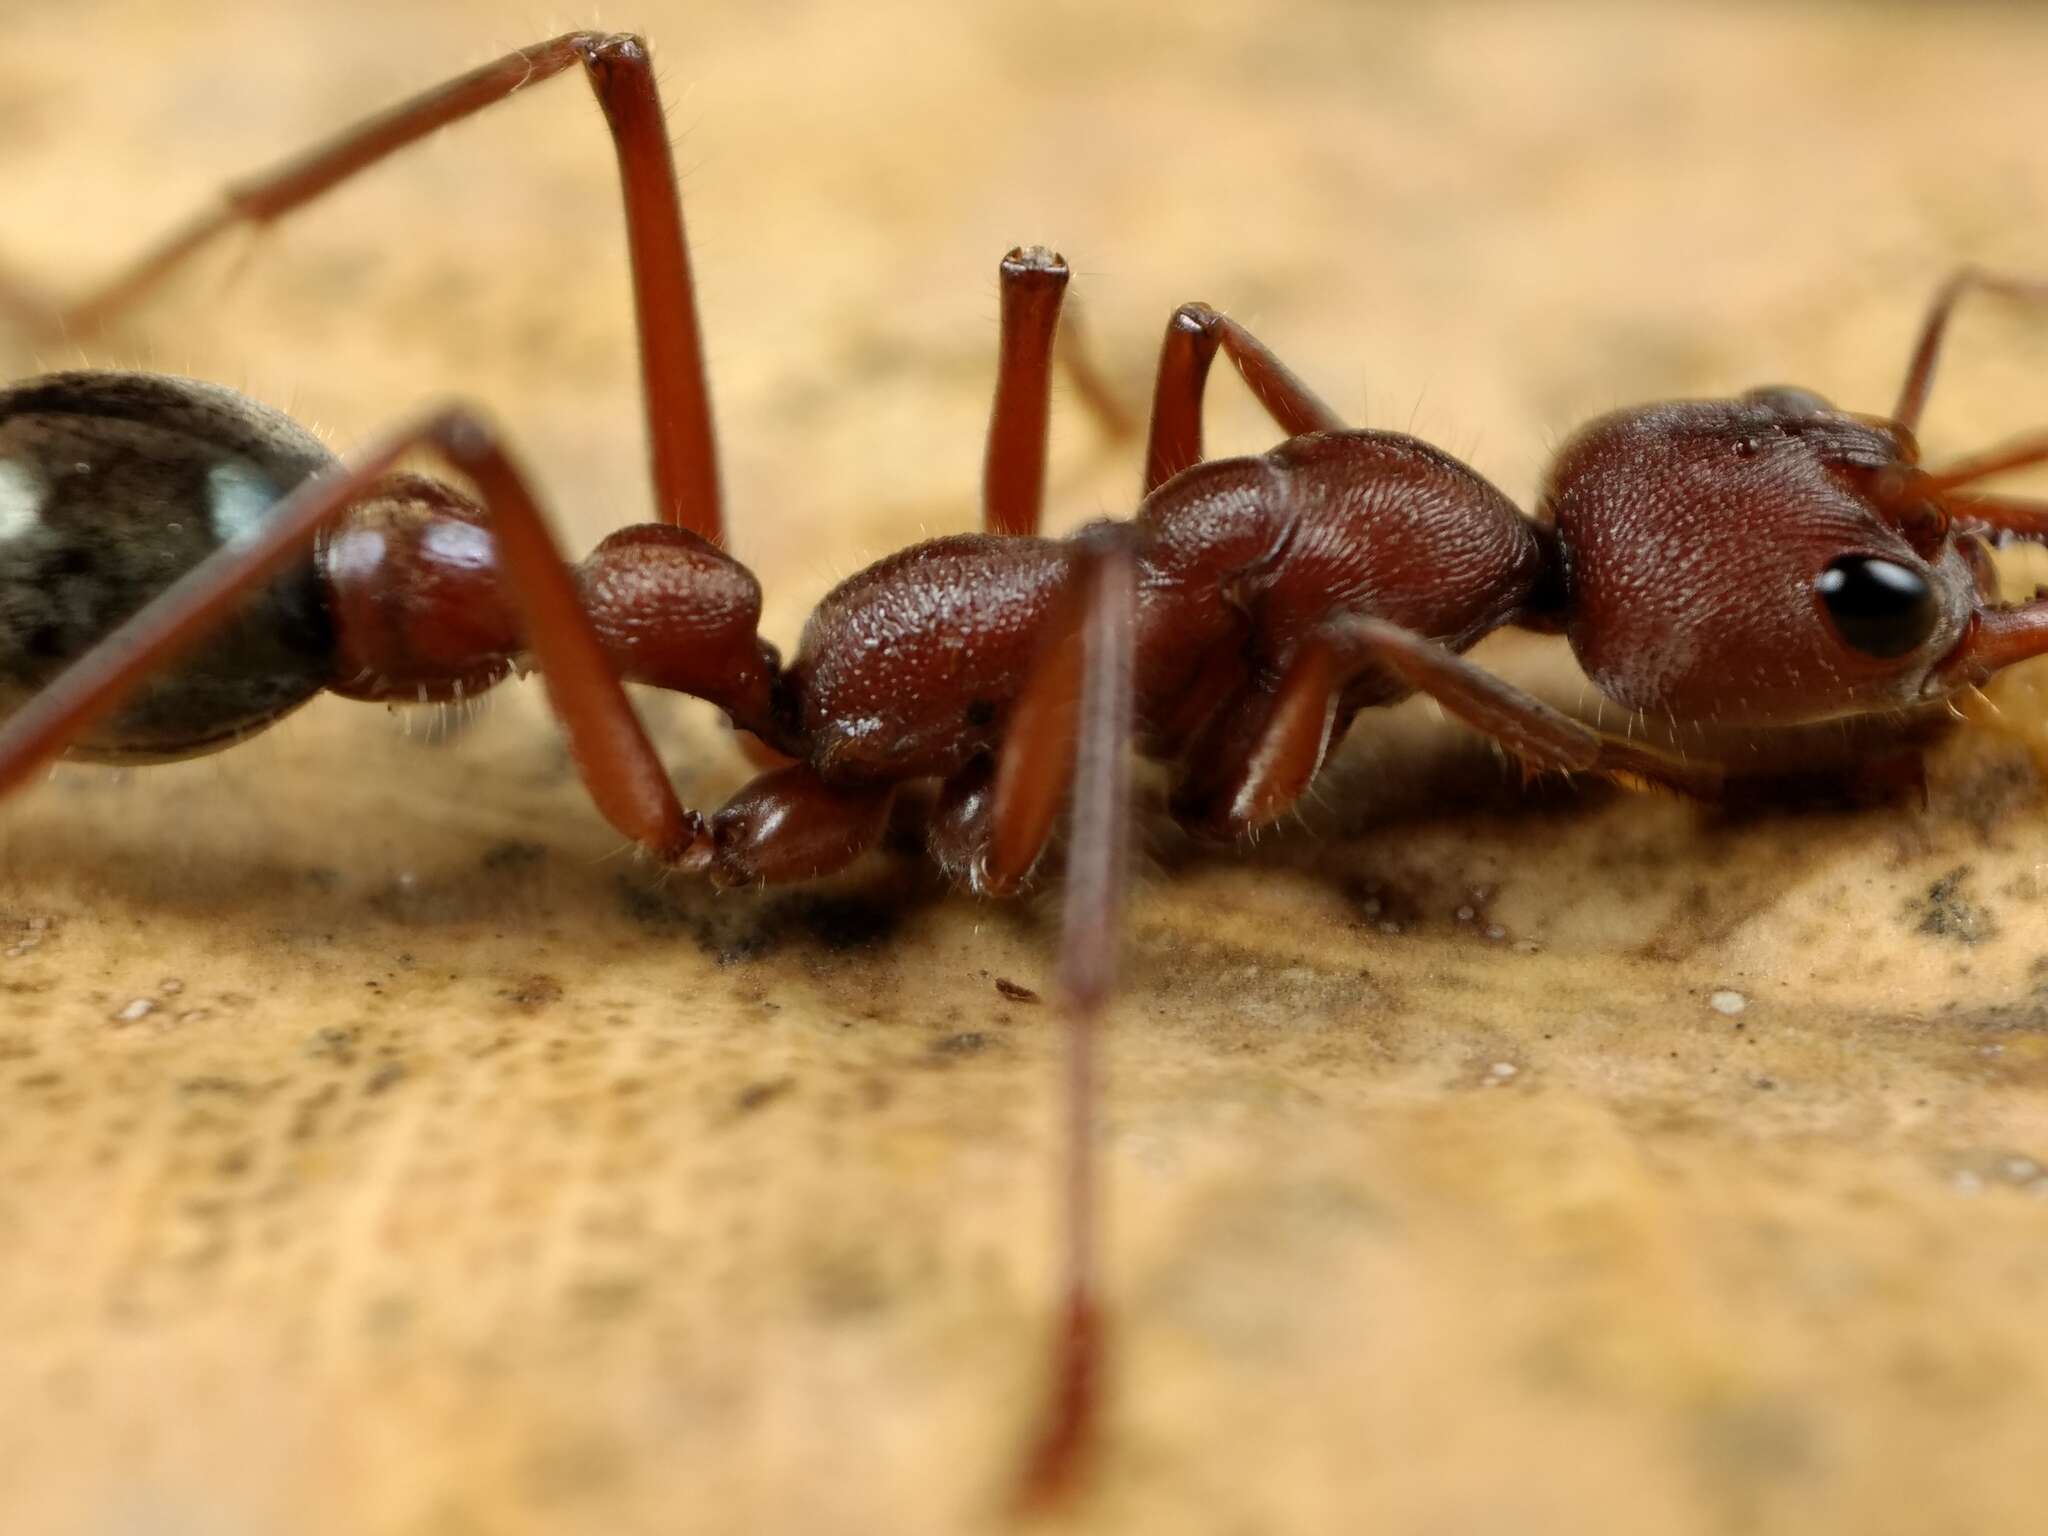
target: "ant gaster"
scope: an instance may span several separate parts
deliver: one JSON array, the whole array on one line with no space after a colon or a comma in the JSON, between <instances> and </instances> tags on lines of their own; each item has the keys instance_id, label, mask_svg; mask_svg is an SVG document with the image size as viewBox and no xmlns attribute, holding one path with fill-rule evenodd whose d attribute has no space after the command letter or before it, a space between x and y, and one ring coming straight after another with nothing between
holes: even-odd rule
<instances>
[{"instance_id":1,"label":"ant gaster","mask_svg":"<svg viewBox=\"0 0 2048 1536\"><path fill-rule=\"evenodd\" d=\"M1226 839L1270 823L1297 802L1359 711L1423 691L1535 770L1591 772L1711 794L1727 765L1684 748L1688 729L1735 726L1766 733L1849 715L1915 716L2048 645L2048 600L1997 607L1983 539L2048 535L2048 506L1970 490L1992 474L2048 461L2047 435L1936 472L1921 468L1914 435L1953 304L1972 287L2040 301L2048 287L1964 271L1940 289L1891 416L1852 416L1796 388L1622 410L1587 425L1555 457L1534 520L1457 459L1400 433L1351 430L1241 325L1198 303L1172 314L1156 376L1141 502L1131 520L1038 537L1053 342L1068 269L1050 251L1019 249L1002 262L1002 349L984 479L984 533L935 538L860 571L821 601L787 667L758 633L759 584L724 548L714 437L671 151L645 45L629 36L573 34L522 50L418 97L241 186L90 301L54 315L73 331L125 308L222 230L271 221L424 134L580 63L605 110L620 161L659 522L617 531L573 570L561 557L527 478L485 420L461 407L430 413L342 465L285 417L211 384L144 375L78 371L0 391L0 711L0 794L17 789L55 755L163 760L227 746L322 689L365 700L447 699L475 694L532 657L592 798L612 825L660 863L731 887L812 878L846 866L876 841L902 785L937 780L927 845L948 875L984 894L1014 892L1036 867L1063 804L1073 803L1059 982L1072 1025L1068 1259L1053 1397L1022 1486L1036 1500L1070 1486L1094 1422L1101 1347L1092 1243L1091 1038L1112 982L1133 743L1176 770L1172 814L1197 834ZM694 694L784 758L708 817L681 805L621 686L626 681ZM1662 744L1596 730L1475 667L1459 653L1505 624L1561 633L1604 696L1677 732ZM1205 378L1220 348L1288 439L1265 455L1204 462L1199 429ZM450 462L480 498L394 466L422 447Z\"/></svg>"}]
</instances>

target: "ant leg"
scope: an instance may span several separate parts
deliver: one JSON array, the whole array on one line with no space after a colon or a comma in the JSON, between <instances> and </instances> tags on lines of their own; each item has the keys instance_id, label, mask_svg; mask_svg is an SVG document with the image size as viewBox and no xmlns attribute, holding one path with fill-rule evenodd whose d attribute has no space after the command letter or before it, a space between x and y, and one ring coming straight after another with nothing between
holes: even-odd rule
<instances>
[{"instance_id":1,"label":"ant leg","mask_svg":"<svg viewBox=\"0 0 2048 1536\"><path fill-rule=\"evenodd\" d=\"M983 521L986 531L1000 535L1036 534L1041 520L1046 460L1054 341L1070 270L1063 257L1041 245L1012 249L999 267L1001 322L998 372L984 462Z\"/></svg>"},{"instance_id":2,"label":"ant leg","mask_svg":"<svg viewBox=\"0 0 2048 1536\"><path fill-rule=\"evenodd\" d=\"M218 205L195 216L103 286L60 313L60 322L75 333L97 326L140 300L197 251L236 227L268 225L394 152L580 63L611 129L620 173L633 277L646 411L659 518L718 542L723 536L716 448L693 283L670 142L647 44L635 35L577 32L524 48L417 95L250 179L228 186Z\"/></svg>"},{"instance_id":3,"label":"ant leg","mask_svg":"<svg viewBox=\"0 0 2048 1536\"><path fill-rule=\"evenodd\" d=\"M1949 512L1957 533L1989 535L1995 540L2004 538L2036 543L2048 542L2048 501L1992 495L1975 495L1958 493L1941 497L1941 504Z\"/></svg>"},{"instance_id":4,"label":"ant leg","mask_svg":"<svg viewBox=\"0 0 2048 1536\"><path fill-rule=\"evenodd\" d=\"M1703 800L1718 797L1725 777L1718 764L1693 762L1678 754L1604 733L1554 708L1441 645L1407 629L1376 619L1352 616L1330 627L1339 656L1353 668L1376 663L1435 700L1449 713L1497 741L1532 771L1591 771L1630 785L1660 785Z\"/></svg>"},{"instance_id":5,"label":"ant leg","mask_svg":"<svg viewBox=\"0 0 2048 1536\"><path fill-rule=\"evenodd\" d=\"M1093 1115L1096 1092L1096 1032L1114 985L1130 823L1129 749L1134 729L1135 562L1122 541L1099 539L1083 546L1044 652L1011 717L993 788L992 859L1024 844L1045 841L1045 785L1072 786L1073 809L1058 975L1058 996L1068 1024L1064 1295L1053 1366L1052 1397L1017 1491L1020 1505L1042 1510L1073 1491L1094 1438L1099 1414L1103 1351L1095 1239L1097 1200Z\"/></svg>"},{"instance_id":6,"label":"ant leg","mask_svg":"<svg viewBox=\"0 0 2048 1536\"><path fill-rule=\"evenodd\" d=\"M825 781L806 763L789 762L750 781L710 818L707 840L680 863L687 873L705 873L719 887L735 888L816 879L843 869L875 844L885 831L896 785L845 785Z\"/></svg>"},{"instance_id":7,"label":"ant leg","mask_svg":"<svg viewBox=\"0 0 2048 1536\"><path fill-rule=\"evenodd\" d=\"M1119 441L1136 435L1136 423L1131 411L1102 373L1096 354L1089 341L1090 327L1085 321L1085 305L1078 297L1065 305L1061 339L1055 355L1056 362L1065 370L1068 384L1097 421L1098 428L1110 440Z\"/></svg>"},{"instance_id":8,"label":"ant leg","mask_svg":"<svg viewBox=\"0 0 2048 1536\"><path fill-rule=\"evenodd\" d=\"M980 758L944 780L925 821L926 852L941 875L950 884L966 888L976 895L990 895L984 875L991 836L990 816L995 769L994 758Z\"/></svg>"},{"instance_id":9,"label":"ant leg","mask_svg":"<svg viewBox=\"0 0 2048 1536\"><path fill-rule=\"evenodd\" d=\"M1051 370L1055 357L1065 367L1072 385L1112 439L1131 433L1129 416L1099 372L1082 341L1073 307L1067 307L1065 340L1055 347L1070 269L1063 257L1043 246L1031 246L1010 250L999 266L1001 323L998 373L985 456L983 483L983 524L987 532L1006 535L1038 533L1041 525L1050 410Z\"/></svg>"},{"instance_id":10,"label":"ant leg","mask_svg":"<svg viewBox=\"0 0 2048 1536\"><path fill-rule=\"evenodd\" d=\"M1440 644L1382 620L1355 615L1335 621L1301 645L1238 762L1223 773L1214 803L1190 808L1204 814L1192 830L1233 836L1270 823L1294 804L1321 766L1336 737L1344 687L1364 670L1377 667L1436 700L1449 713L1501 744L1530 771L1593 772L1633 785L1658 784L1705 800L1718 796L1723 780L1718 768L1597 731L1488 672Z\"/></svg>"},{"instance_id":11,"label":"ant leg","mask_svg":"<svg viewBox=\"0 0 2048 1536\"><path fill-rule=\"evenodd\" d=\"M1960 461L1936 472L1931 472L1910 483L1913 490L1946 500L1948 492L1996 475L2048 463L2048 433L2037 433L2020 437L1969 459ZM1996 506L1997 500L1981 497L1980 504Z\"/></svg>"},{"instance_id":12,"label":"ant leg","mask_svg":"<svg viewBox=\"0 0 2048 1536\"><path fill-rule=\"evenodd\" d=\"M1009 709L991 783L976 785L970 772L954 776L941 817L949 824L942 833L972 865L971 884L982 894L1001 896L1017 892L1045 848L1074 774L1073 747L1084 727L1083 696L1096 653L1086 635L1106 567L1129 573L1128 525L1107 525L1078 536L1067 580L1046 622L1045 638L1023 689Z\"/></svg>"},{"instance_id":13,"label":"ant leg","mask_svg":"<svg viewBox=\"0 0 2048 1536\"><path fill-rule=\"evenodd\" d=\"M1986 479L2048 462L2048 433L2033 433L2018 438L1938 470L1913 472L1895 480L1884 492L1900 512L1910 514L1931 499L1947 513L1955 533L2048 543L2048 500L1969 492L1963 489Z\"/></svg>"},{"instance_id":14,"label":"ant leg","mask_svg":"<svg viewBox=\"0 0 2048 1536\"><path fill-rule=\"evenodd\" d=\"M1344 429L1338 415L1245 328L1205 304L1188 302L1175 311L1166 330L1157 371L1145 463L1144 493L1148 493L1202 458L1202 400L1207 376L1219 345L1228 354L1254 396L1288 436Z\"/></svg>"},{"instance_id":15,"label":"ant leg","mask_svg":"<svg viewBox=\"0 0 2048 1536\"><path fill-rule=\"evenodd\" d=\"M1954 308L1965 292L1973 288L2032 303L2048 303L2048 281L2025 279L1987 272L1973 267L1963 267L1951 275L1937 291L1926 314L1897 405L1892 413L1893 421L1911 431L1916 431L1932 386L1933 375Z\"/></svg>"},{"instance_id":16,"label":"ant leg","mask_svg":"<svg viewBox=\"0 0 2048 1536\"><path fill-rule=\"evenodd\" d=\"M145 678L229 617L241 599L299 556L412 448L432 448L476 485L491 519L498 554L520 620L585 785L602 814L621 833L665 862L681 862L705 844L703 820L681 806L580 602L576 580L563 560L526 479L490 428L465 409L444 409L385 439L349 466L318 475L286 497L255 537L215 552L138 612L0 725L0 798L8 794Z\"/></svg>"},{"instance_id":17,"label":"ant leg","mask_svg":"<svg viewBox=\"0 0 2048 1536\"><path fill-rule=\"evenodd\" d=\"M2038 599L2010 607L1981 609L1954 652L1942 661L1931 681L1947 693L1984 683L1996 672L2015 663L2048 654L2048 599Z\"/></svg>"}]
</instances>

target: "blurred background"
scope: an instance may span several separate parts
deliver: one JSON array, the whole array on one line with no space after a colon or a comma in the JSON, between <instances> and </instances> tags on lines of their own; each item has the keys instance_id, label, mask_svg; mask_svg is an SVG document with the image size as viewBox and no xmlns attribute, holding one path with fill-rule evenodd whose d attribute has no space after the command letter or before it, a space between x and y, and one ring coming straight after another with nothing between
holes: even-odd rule
<instances>
[{"instance_id":1,"label":"blurred background","mask_svg":"<svg viewBox=\"0 0 2048 1536\"><path fill-rule=\"evenodd\" d=\"M899 860L829 895L717 901L634 872L585 801L531 688L469 716L403 717L327 701L221 758L133 775L71 769L0 813L0 1477L22 1532L952 1531L992 1523L1036 1402L1055 1270L1056 1021L992 984L1045 985L1054 898L996 911L943 895ZM2039 1524L2048 1117L2034 696L2023 677L1935 764L1928 808L1740 818L1598 792L1518 802L1493 759L1414 707L1372 725L1309 824L1242 858L1194 854L1149 827L1104 1124L1113 1181L1107 1258L1119 1331L1108 1444L1076 1525L1112 1531L2023 1531ZM2048 268L2048 14L1998 5L987 4L527 5L0 2L0 269L75 292L243 175L417 89L570 25L637 29L651 39L677 140L739 553L761 573L780 643L832 580L920 535L971 526L995 343L995 262L1023 241L1063 250L1093 348L1135 409L1173 305L1206 298L1244 320L1352 420L1438 441L1528 505L1547 453L1578 420L1621 403L1789 380L1872 411L1891 403L1925 299L1955 264ZM139 365L224 381L295 412L343 450L427 399L479 400L511 430L578 548L648 509L616 180L589 93L569 76L440 136L257 239L231 239L119 326L57 348L0 330L6 370ZM1987 302L1962 311L1923 437L1939 457L2048 421L2048 324ZM1063 398L1054 427L1055 525L1131 509L1139 458ZM714 804L746 769L697 713L649 701L683 792ZM1571 690L1557 644L1505 636L1481 655L1526 681ZM1211 446L1249 452L1271 431L1221 374Z\"/></svg>"}]
</instances>

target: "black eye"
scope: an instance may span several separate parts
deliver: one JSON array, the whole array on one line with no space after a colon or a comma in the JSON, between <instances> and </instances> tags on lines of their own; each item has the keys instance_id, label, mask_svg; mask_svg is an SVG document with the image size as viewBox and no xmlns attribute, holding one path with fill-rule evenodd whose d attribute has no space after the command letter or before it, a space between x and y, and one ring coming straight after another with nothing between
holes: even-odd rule
<instances>
[{"instance_id":1,"label":"black eye","mask_svg":"<svg viewBox=\"0 0 2048 1536\"><path fill-rule=\"evenodd\" d=\"M1849 554L1830 563L1814 585L1838 634L1851 647L1873 657L1894 658L1908 654L1923 644L1933 632L1939 617L1934 595L1925 577L1905 565L1875 556Z\"/></svg>"}]
</instances>

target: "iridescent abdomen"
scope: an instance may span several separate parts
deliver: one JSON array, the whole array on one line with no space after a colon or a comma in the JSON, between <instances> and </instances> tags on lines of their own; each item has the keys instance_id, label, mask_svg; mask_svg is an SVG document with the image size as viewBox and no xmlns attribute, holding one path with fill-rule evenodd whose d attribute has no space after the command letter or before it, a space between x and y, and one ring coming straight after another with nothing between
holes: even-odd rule
<instances>
[{"instance_id":1,"label":"iridescent abdomen","mask_svg":"<svg viewBox=\"0 0 2048 1536\"><path fill-rule=\"evenodd\" d=\"M211 384L152 375L75 373L45 376L0 391L0 718L10 713L161 591L216 550L252 536L284 494L334 459L318 441L284 416ZM313 554L306 555L254 595L201 645L153 675L118 709L71 746L69 756L104 761L152 761L202 754L262 728L324 687L333 673L333 632Z\"/></svg>"}]
</instances>

